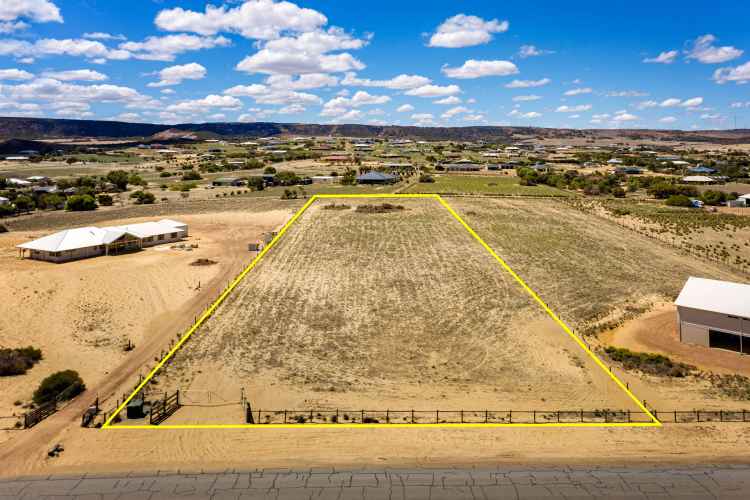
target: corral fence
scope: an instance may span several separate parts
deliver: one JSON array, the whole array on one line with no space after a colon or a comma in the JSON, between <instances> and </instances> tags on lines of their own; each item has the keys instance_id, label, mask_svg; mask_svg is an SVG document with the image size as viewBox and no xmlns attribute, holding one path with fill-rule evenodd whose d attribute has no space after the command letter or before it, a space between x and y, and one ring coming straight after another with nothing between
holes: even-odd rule
<instances>
[{"instance_id":1,"label":"corral fence","mask_svg":"<svg viewBox=\"0 0 750 500\"><path fill-rule=\"evenodd\" d=\"M46 418L55 413L67 405L73 399L72 394L73 394L80 389L76 386L71 386L62 392L53 400L43 404L23 414L22 418L23 426L26 429L33 427Z\"/></svg>"},{"instance_id":2,"label":"corral fence","mask_svg":"<svg viewBox=\"0 0 750 500\"><path fill-rule=\"evenodd\" d=\"M170 395L165 394L163 399L156 400L152 402L149 414L149 423L152 425L158 425L175 413L180 407L180 391L178 390Z\"/></svg>"},{"instance_id":3,"label":"corral fence","mask_svg":"<svg viewBox=\"0 0 750 500\"><path fill-rule=\"evenodd\" d=\"M703 410L681 411L661 411L655 410L651 412L661 423L689 423L712 422L750 422L750 411L744 410Z\"/></svg>"}]
</instances>

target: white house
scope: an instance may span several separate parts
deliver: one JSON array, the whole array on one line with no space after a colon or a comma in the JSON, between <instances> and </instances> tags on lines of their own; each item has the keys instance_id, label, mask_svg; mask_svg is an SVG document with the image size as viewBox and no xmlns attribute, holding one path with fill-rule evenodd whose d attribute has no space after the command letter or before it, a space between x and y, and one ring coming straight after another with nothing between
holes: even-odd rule
<instances>
[{"instance_id":1,"label":"white house","mask_svg":"<svg viewBox=\"0 0 750 500\"><path fill-rule=\"evenodd\" d=\"M188 226L181 222L165 219L160 221L100 228L94 227L87 227L64 230L18 246L21 257L28 257L34 259L55 262L63 262L102 255L107 255L136 250L149 246L178 241L188 236Z\"/></svg>"},{"instance_id":2,"label":"white house","mask_svg":"<svg viewBox=\"0 0 750 500\"><path fill-rule=\"evenodd\" d=\"M690 277L676 300L679 337L682 342L710 347L726 349L750 354L750 285L730 282Z\"/></svg>"}]
</instances>

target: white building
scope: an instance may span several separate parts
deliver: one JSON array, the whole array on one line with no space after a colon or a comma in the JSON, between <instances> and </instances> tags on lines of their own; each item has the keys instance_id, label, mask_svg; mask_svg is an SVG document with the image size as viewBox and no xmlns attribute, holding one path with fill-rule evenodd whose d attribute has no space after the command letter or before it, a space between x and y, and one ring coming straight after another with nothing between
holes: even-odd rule
<instances>
[{"instance_id":1,"label":"white building","mask_svg":"<svg viewBox=\"0 0 750 500\"><path fill-rule=\"evenodd\" d=\"M34 259L55 262L63 262L102 255L107 255L121 253L159 244L178 241L188 236L188 226L181 222L166 219L156 222L150 222L120 226L113 226L101 228L93 227L87 227L65 230L18 246L21 257L28 257Z\"/></svg>"},{"instance_id":2,"label":"white building","mask_svg":"<svg viewBox=\"0 0 750 500\"><path fill-rule=\"evenodd\" d=\"M680 341L687 343L731 350L739 352L750 353L750 285L692 277L690 277L676 300L679 333Z\"/></svg>"},{"instance_id":3,"label":"white building","mask_svg":"<svg viewBox=\"0 0 750 500\"><path fill-rule=\"evenodd\" d=\"M0 205L10 205L10 201L8 198L0 196Z\"/></svg>"}]
</instances>

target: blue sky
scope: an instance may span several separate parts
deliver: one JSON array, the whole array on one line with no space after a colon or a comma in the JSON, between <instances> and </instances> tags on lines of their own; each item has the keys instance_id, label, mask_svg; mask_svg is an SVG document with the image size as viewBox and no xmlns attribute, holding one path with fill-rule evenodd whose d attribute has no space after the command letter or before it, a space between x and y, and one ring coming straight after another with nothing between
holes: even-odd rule
<instances>
[{"instance_id":1,"label":"blue sky","mask_svg":"<svg viewBox=\"0 0 750 500\"><path fill-rule=\"evenodd\" d=\"M164 0L1 0L0 5L0 115L98 119L167 123L218 121L256 121L391 124L435 126L508 125L585 128L662 128L701 129L750 127L750 3L731 1L699 2L653 1L571 2L399 2L388 0L376 2L283 2L264 0L216 2Z\"/></svg>"}]
</instances>

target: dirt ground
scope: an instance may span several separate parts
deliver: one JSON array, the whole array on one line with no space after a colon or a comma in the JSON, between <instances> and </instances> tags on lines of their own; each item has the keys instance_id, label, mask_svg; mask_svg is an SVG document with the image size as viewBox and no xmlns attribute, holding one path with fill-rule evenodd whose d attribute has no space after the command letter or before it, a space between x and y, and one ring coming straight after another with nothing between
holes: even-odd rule
<instances>
[{"instance_id":1,"label":"dirt ground","mask_svg":"<svg viewBox=\"0 0 750 500\"><path fill-rule=\"evenodd\" d=\"M130 359L103 345L102 357L124 363L105 374L89 370L91 392L29 431L7 431L0 449L0 476L143 470L340 466L418 466L550 463L585 464L747 462L750 426L730 423L673 424L647 429L554 429L544 428L418 429L412 428L185 430L81 429L79 416L99 388L113 394L132 384L133 375L162 349L162 340L171 337L180 321L188 322L214 292L235 272L220 249L240 264L246 260L244 233L225 235L233 224L212 212L190 216L190 210L214 210L198 202L182 204L172 217L188 222L201 247L188 257L181 253L148 251L116 259L164 257L170 266L162 273L156 263L142 270L149 280L164 280L168 286L155 285L171 308L160 317L148 317L150 295L145 286L124 297L112 289L122 286L123 276L109 277L94 259L88 261L114 299L123 300L121 317L142 339ZM381 390L385 376L400 379L408 395L430 402L451 390L453 404L462 406L493 395L494 384L481 379L507 370L524 375L530 367L503 364L511 353L488 341L487 322L502 317L511 325L514 314L525 320L519 298L498 294L509 286L482 257L449 242L463 241L449 230L451 222L424 224L394 247L388 239L361 240L353 253L336 247L328 235L344 233L315 219L312 211L307 224L320 231L317 241L290 234L273 269L256 269L270 278L288 278L294 286L284 287L272 280L246 283L243 299L249 309L234 311L238 324L252 325L252 311L284 321L262 332L253 332L250 338L279 339L279 345L241 346L255 362L275 361L269 370L248 366L250 377L226 382L230 397L243 385L250 396L306 404L338 403L342 399L376 394L386 404L402 403L400 395ZM459 213L574 327L623 327L602 341L659 353L663 348L679 360L719 371L720 361L677 352L666 315L658 306L672 300L688 275L740 280L741 276L717 264L703 262L609 222L588 216L558 203L539 200L450 200ZM375 374L367 371L360 347L327 317L310 312L360 313L367 307L384 313L366 315L383 321L398 303L405 307L424 297L434 311L457 314L457 308L431 293L439 293L472 311L496 305L486 318L470 316L474 330L456 320L445 325L474 342L465 347L433 332L420 332L435 345L416 344L413 335L390 338L394 359L411 361L427 384L409 380L415 372L381 361ZM3 336L26 339L8 318L29 308L32 285L45 291L60 266L16 261L12 247L18 236L36 234L53 219L28 219L31 228L0 236L0 277L30 289L9 298L15 309L2 309ZM743 408L746 403L719 397L694 380L672 380L614 370L642 398L658 409ZM372 243L385 255L402 246L410 252L389 290L407 290L400 303L393 294L382 293L377 303L366 303L360 289L394 277L390 271L351 274L344 284L325 281L325 271L343 263L378 264ZM44 333L28 332L50 349L50 357L25 376L32 391L34 371L51 370L54 349L66 349L72 359L84 359L90 347L74 339L62 304L45 313ZM217 260L222 271L204 289L205 297L192 297L183 270L198 255ZM227 211L279 209L278 218L287 217L293 204L276 200L233 200L220 202ZM225 364L206 358L193 396L199 400L212 377L238 373L234 357ZM271 307L261 311L252 299L252 292L285 298L300 310L294 322ZM303 286L295 260L283 259L285 250L311 250L313 257L305 266L317 288ZM453 271L454 288L445 289L442 264L454 264L448 246L468 263L462 272ZM347 349L324 363L313 361L328 336ZM113 210L115 214L165 216L166 207ZM434 358L435 371L428 356L416 363L408 356L426 349L437 352L439 346L452 355ZM380 231L374 214L336 213L339 218L364 215L363 229ZM435 292L403 286L419 277L433 278ZM248 338L224 326L225 350ZM575 372L575 364L556 363L548 368L554 374ZM40 264L50 271L31 279L32 272L14 266ZM398 214L385 214L379 224L398 229ZM308 387L321 387L325 390L295 394L290 385L301 383ZM56 459L45 454L54 443L62 443L66 450ZM44 297L47 302L77 304L60 293ZM301 298L308 295L327 307L310 309ZM325 391L328 377L346 392ZM630 321L653 307L654 316L643 316L643 325ZM344 292L346 297L341 308L329 299ZM549 348L559 362L564 351L552 343ZM142 272L138 265L127 268L128 278ZM34 324L37 319L30 314L17 324ZM544 325L537 325L534 335L548 335ZM68 293L78 292L84 286L75 282ZM94 279L81 270L84 285ZM445 371L459 380L440 379ZM438 323L436 317L427 317L426 324ZM216 273L211 267L196 272ZM521 345L529 339L513 337ZM530 391L527 397L545 397ZM207 252L213 243L218 253ZM366 344L367 336L355 337Z\"/></svg>"},{"instance_id":2,"label":"dirt ground","mask_svg":"<svg viewBox=\"0 0 750 500\"><path fill-rule=\"evenodd\" d=\"M386 214L359 213L353 208L368 202L347 200L348 210L325 210L326 200L320 200L303 215L203 327L194 335L159 378L158 390L178 390L194 404L239 401L242 388L255 408L306 410L348 409L499 410L599 409L638 409L617 386L461 226L435 200L398 200L406 209ZM188 408L171 418L170 423L203 423L207 412ZM225 416L217 407L209 422L235 423L236 411L230 408Z\"/></svg>"},{"instance_id":3,"label":"dirt ground","mask_svg":"<svg viewBox=\"0 0 750 500\"><path fill-rule=\"evenodd\" d=\"M61 264L19 259L14 245L48 234L50 230L13 232L0 235L0 278L6 289L0 308L0 345L10 347L34 346L42 350L44 359L24 375L0 378L0 416L11 416L25 411L16 402L24 404L30 401L33 390L44 377L56 371L67 369L77 370L93 394L105 378L139 370L139 363L143 361L140 348L157 348L156 355L166 348L170 339L185 327L192 315L185 315L191 308L204 306L214 295L216 286L235 274L254 256L247 251L247 243L258 239L263 232L272 230L290 216L289 210L280 209L261 213L222 212L210 214L180 215L179 219L189 224L191 234L185 243L198 245L193 251L173 249L167 244L124 255L94 258ZM212 259L218 264L207 266L190 266L198 258ZM151 219L110 220L107 224L131 223ZM129 340L136 345L136 350L127 352L123 349ZM9 439L11 433L0 433L0 440ZM0 424L12 424L9 419L3 419Z\"/></svg>"}]
</instances>

